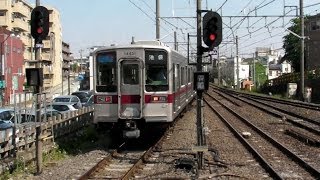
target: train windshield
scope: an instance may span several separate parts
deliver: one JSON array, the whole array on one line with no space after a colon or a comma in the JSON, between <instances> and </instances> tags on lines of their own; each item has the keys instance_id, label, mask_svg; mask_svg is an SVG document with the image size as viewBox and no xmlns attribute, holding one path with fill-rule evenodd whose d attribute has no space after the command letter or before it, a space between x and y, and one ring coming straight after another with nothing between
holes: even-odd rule
<instances>
[{"instance_id":1,"label":"train windshield","mask_svg":"<svg viewBox=\"0 0 320 180\"><path fill-rule=\"evenodd\" d=\"M146 79L145 77L146 82L145 83L146 87L146 91L150 92L159 91L167 91L169 87L168 84L168 80L167 59L167 54L165 51L161 50L147 50L145 51L146 73Z\"/></svg>"},{"instance_id":2,"label":"train windshield","mask_svg":"<svg viewBox=\"0 0 320 180\"><path fill-rule=\"evenodd\" d=\"M114 52L105 52L97 54L96 59L96 91L99 92L115 92L117 91L116 68L116 53Z\"/></svg>"}]
</instances>

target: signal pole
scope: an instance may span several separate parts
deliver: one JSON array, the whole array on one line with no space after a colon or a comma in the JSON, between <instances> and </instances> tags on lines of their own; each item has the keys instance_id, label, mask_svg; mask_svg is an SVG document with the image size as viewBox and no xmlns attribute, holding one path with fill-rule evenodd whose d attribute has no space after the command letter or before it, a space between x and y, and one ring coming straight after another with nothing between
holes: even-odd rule
<instances>
[{"instance_id":1,"label":"signal pole","mask_svg":"<svg viewBox=\"0 0 320 180\"><path fill-rule=\"evenodd\" d=\"M201 72L202 70L202 51L201 26L202 22L201 15L201 0L197 0L197 63L196 67L198 72ZM197 144L198 146L202 146L203 144L202 117L202 106L201 108L202 102L202 91L197 91ZM201 169L203 165L203 152L199 151L198 154L198 165L199 169Z\"/></svg>"},{"instance_id":2,"label":"signal pole","mask_svg":"<svg viewBox=\"0 0 320 180\"><path fill-rule=\"evenodd\" d=\"M41 174L42 172L42 143L41 134L42 129L41 124L41 99L42 87L40 86L35 86L35 90L34 94L36 95L36 118L39 123L40 121L40 125L36 128L36 164L37 174ZM36 68L40 68L42 67L41 62L40 51L40 47L37 47L36 44L37 43L35 39L35 60L37 61L36 66ZM36 0L36 7L39 6L40 6L40 0ZM40 99L39 97L40 94Z\"/></svg>"}]
</instances>

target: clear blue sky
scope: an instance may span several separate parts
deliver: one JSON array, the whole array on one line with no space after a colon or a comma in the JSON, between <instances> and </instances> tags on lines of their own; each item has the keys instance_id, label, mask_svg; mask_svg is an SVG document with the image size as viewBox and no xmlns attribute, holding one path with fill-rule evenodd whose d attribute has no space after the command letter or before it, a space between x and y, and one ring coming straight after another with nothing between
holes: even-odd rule
<instances>
[{"instance_id":1,"label":"clear blue sky","mask_svg":"<svg viewBox=\"0 0 320 180\"><path fill-rule=\"evenodd\" d=\"M74 56L78 58L80 49L84 49L84 56L89 47L97 45L125 44L130 42L133 35L136 40L150 40L155 39L155 0L40 0L41 6L50 6L56 8L60 13L63 32L63 40L70 44ZM279 19L275 18L265 18L261 19L257 18L248 19L234 18L222 18L227 25L231 25L235 35L239 35L239 47L240 53L253 53L255 46L273 46L275 49L281 47L282 37L285 33L281 26L289 26L288 22L290 18ZM283 6L299 6L299 0L259 0L202 0L202 9L209 9L216 10L224 16L229 16L246 15L251 11L250 15L256 14L252 10L256 7L262 7L256 11L258 15L283 15ZM195 34L195 19L162 19L160 29L162 41L167 42L170 46L173 39L173 32L175 29L178 33L178 42L186 42L187 33ZM160 0L160 16L166 17L177 16L195 16L196 0ZM320 7L319 0L304 0L304 6L315 4L314 6L305 8L305 14L315 14L320 12ZM228 42L233 40L233 36L229 28L224 24L224 37L223 41ZM228 45L221 45L221 49L227 54L235 50L234 45L226 44ZM293 15L295 11L289 12L291 8L286 8L286 13ZM187 48L182 45L178 47L182 51ZM29 3L35 4L35 0L28 0ZM263 28L266 24L269 28Z\"/></svg>"}]
</instances>

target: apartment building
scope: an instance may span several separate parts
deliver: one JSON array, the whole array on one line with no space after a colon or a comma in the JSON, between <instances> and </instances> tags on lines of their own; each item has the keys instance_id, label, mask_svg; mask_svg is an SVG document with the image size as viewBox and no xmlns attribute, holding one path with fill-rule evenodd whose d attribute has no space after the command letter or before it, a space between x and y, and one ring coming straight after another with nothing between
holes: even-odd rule
<instances>
[{"instance_id":1,"label":"apartment building","mask_svg":"<svg viewBox=\"0 0 320 180\"><path fill-rule=\"evenodd\" d=\"M62 65L63 61L62 52L62 30L60 20L60 14L56 9L46 6L48 9L50 14L49 18L50 22L50 26L49 33L47 37L43 42L43 47L41 50L41 61L36 61L33 49L34 41L30 33L30 24L29 24L31 12L34 7L25 0L0 0L0 27L4 28L19 35L24 45L24 68L29 68L36 67L36 63L41 63L44 71L44 89L46 89L57 85L62 82Z\"/></svg>"},{"instance_id":2,"label":"apartment building","mask_svg":"<svg viewBox=\"0 0 320 180\"><path fill-rule=\"evenodd\" d=\"M68 43L64 42L62 42L62 56L63 60L62 67L62 79L65 80L67 79L71 69L70 67L70 63L73 59L74 58L70 55L72 54L70 50L70 45Z\"/></svg>"},{"instance_id":3,"label":"apartment building","mask_svg":"<svg viewBox=\"0 0 320 180\"><path fill-rule=\"evenodd\" d=\"M25 79L22 72L23 70L24 60L23 55L24 49L23 44L20 38L6 29L0 29L0 60L1 64L0 69L0 97L0 105L8 104L14 100L13 98L14 94L23 92L23 84Z\"/></svg>"}]
</instances>

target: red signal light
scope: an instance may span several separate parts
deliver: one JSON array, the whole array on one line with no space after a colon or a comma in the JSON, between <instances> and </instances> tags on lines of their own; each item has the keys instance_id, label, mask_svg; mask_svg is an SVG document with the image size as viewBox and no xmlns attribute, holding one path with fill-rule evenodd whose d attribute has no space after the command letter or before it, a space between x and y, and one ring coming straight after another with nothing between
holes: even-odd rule
<instances>
[{"instance_id":1,"label":"red signal light","mask_svg":"<svg viewBox=\"0 0 320 180\"><path fill-rule=\"evenodd\" d=\"M40 34L43 32L43 28L41 27L40 26L37 30L37 33Z\"/></svg>"},{"instance_id":2,"label":"red signal light","mask_svg":"<svg viewBox=\"0 0 320 180\"><path fill-rule=\"evenodd\" d=\"M213 41L216 39L216 35L214 34L210 34L209 38L212 42Z\"/></svg>"}]
</instances>

